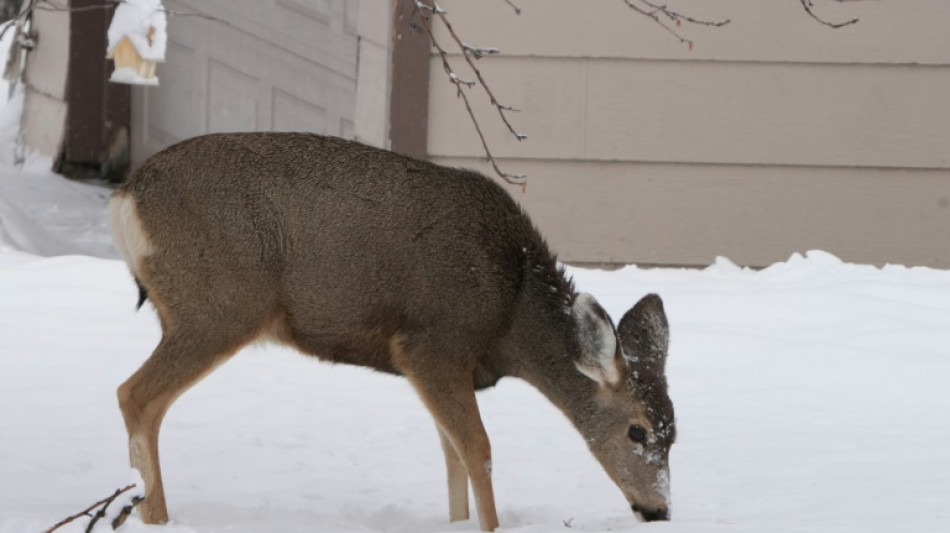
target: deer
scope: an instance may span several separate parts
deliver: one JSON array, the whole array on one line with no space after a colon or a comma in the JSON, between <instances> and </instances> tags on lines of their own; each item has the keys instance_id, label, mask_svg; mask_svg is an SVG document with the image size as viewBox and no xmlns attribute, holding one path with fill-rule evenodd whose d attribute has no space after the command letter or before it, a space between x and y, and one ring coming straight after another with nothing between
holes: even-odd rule
<instances>
[{"instance_id":1,"label":"deer","mask_svg":"<svg viewBox=\"0 0 950 533\"><path fill-rule=\"evenodd\" d=\"M527 381L568 417L640 521L670 520L669 452L677 433L665 372L670 332L662 298L648 293L627 311L617 325L592 295L579 292L524 210L500 184L475 171L445 167L340 138L303 133L251 132L204 135L182 141L146 159L109 198L109 216L113 240L139 288L138 308L150 300L161 326L161 341L139 369L117 388L118 402L128 434L129 460L145 482L145 498L137 505L143 523L160 524L169 521L157 448L160 426L169 407L183 393L247 345L260 341L276 342L328 362L356 365L406 377L434 420L445 461L450 521L468 520L470 483L481 530L492 531L499 526L493 493L490 445L474 394L509 376Z\"/></svg>"}]
</instances>

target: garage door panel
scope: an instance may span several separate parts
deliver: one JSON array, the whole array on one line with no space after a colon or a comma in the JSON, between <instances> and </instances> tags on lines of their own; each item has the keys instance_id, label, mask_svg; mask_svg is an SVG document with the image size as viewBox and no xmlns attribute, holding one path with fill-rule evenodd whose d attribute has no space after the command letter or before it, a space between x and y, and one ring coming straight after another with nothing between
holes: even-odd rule
<instances>
[{"instance_id":1,"label":"garage door panel","mask_svg":"<svg viewBox=\"0 0 950 533\"><path fill-rule=\"evenodd\" d=\"M272 122L271 129L275 131L306 131L320 133L336 133L327 129L327 111L320 107L280 89L274 89L272 99Z\"/></svg>"},{"instance_id":2,"label":"garage door panel","mask_svg":"<svg viewBox=\"0 0 950 533\"><path fill-rule=\"evenodd\" d=\"M191 2L167 0L167 9L202 13L219 18L228 24L195 17L174 17L169 20L167 61L158 66L159 87L137 88L133 91L133 161L138 162L168 145L183 139L209 132L264 130L307 131L352 137L356 97L356 26L359 2L352 0L206 0Z\"/></svg>"},{"instance_id":3,"label":"garage door panel","mask_svg":"<svg viewBox=\"0 0 950 533\"><path fill-rule=\"evenodd\" d=\"M249 131L257 129L258 119L258 90L259 80L223 63L217 60L209 60L208 88L208 132Z\"/></svg>"}]
</instances>

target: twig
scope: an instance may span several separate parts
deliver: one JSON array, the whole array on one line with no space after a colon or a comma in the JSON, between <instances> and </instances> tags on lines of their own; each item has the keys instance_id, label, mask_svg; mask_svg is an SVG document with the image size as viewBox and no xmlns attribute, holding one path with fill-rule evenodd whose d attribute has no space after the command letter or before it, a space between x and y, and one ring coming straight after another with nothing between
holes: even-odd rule
<instances>
[{"instance_id":1,"label":"twig","mask_svg":"<svg viewBox=\"0 0 950 533\"><path fill-rule=\"evenodd\" d=\"M829 27L835 29L854 24L859 22L859 18L855 18L839 23L833 23L819 17L813 10L814 4L813 0L800 0L801 3L804 9L809 16L820 23ZM849 0L835 0L840 2Z\"/></svg>"},{"instance_id":2,"label":"twig","mask_svg":"<svg viewBox=\"0 0 950 533\"><path fill-rule=\"evenodd\" d=\"M693 41L685 37L676 30L666 24L660 16L662 15L678 27L685 21L693 24L720 27L728 24L732 21L728 19L716 21L709 21L697 19L677 12L670 9L665 5L659 5L647 0L624 0L625 4L634 11L649 18L688 47L691 52L694 46Z\"/></svg>"},{"instance_id":3,"label":"twig","mask_svg":"<svg viewBox=\"0 0 950 533\"><path fill-rule=\"evenodd\" d=\"M731 20L727 19L716 21L710 21L698 19L670 10L667 5L659 5L647 0L641 0L641 2L652 8L657 12L661 13L678 25L680 25L680 20L685 21L693 24L720 27L729 24Z\"/></svg>"},{"instance_id":4,"label":"twig","mask_svg":"<svg viewBox=\"0 0 950 533\"><path fill-rule=\"evenodd\" d=\"M522 10L517 5L512 2L512 0L505 0L506 3L515 11L516 15L520 15Z\"/></svg>"},{"instance_id":5,"label":"twig","mask_svg":"<svg viewBox=\"0 0 950 533\"><path fill-rule=\"evenodd\" d=\"M509 174L502 171L498 165L488 146L486 139L472 109L467 95L462 86L471 87L474 83L463 80L454 72L448 60L448 55L444 48L437 41L432 31L430 18L422 16L421 25L433 45L439 53L444 69L450 80L456 87L458 97L462 99L482 144L487 158L498 176L508 183L518 185L526 186L526 176ZM430 12L438 14L436 6L430 8Z\"/></svg>"},{"instance_id":6,"label":"twig","mask_svg":"<svg viewBox=\"0 0 950 533\"><path fill-rule=\"evenodd\" d=\"M90 516L90 511L101 505L105 504L102 510L98 512L91 522L86 531L91 531L91 527L98 519L99 514L104 515L104 509L120 495L130 490L137 485L131 484L121 489L117 489L114 494L91 505L82 511L64 519L42 533L51 533L62 526L75 520L83 516Z\"/></svg>"},{"instance_id":7,"label":"twig","mask_svg":"<svg viewBox=\"0 0 950 533\"><path fill-rule=\"evenodd\" d=\"M496 108L502 121L511 133L519 141L526 139L527 135L517 132L507 118L504 111L517 111L511 107L500 104L472 59L471 47L462 42L444 13L438 14L449 33L463 52L463 56L468 64L475 74L478 81L489 97L492 105ZM481 49L484 50L493 50L491 49ZM496 51L491 53L497 53L497 48Z\"/></svg>"},{"instance_id":8,"label":"twig","mask_svg":"<svg viewBox=\"0 0 950 533\"><path fill-rule=\"evenodd\" d=\"M413 0L415 7L419 10L423 12L428 12L434 14L444 14L447 12L441 8L438 4L434 2L431 6L419 0Z\"/></svg>"}]
</instances>

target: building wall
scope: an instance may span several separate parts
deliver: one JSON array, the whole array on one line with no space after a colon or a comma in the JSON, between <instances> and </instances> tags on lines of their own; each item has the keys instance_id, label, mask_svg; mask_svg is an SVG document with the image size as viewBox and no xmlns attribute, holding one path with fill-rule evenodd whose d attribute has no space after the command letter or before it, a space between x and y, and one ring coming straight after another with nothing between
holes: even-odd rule
<instances>
[{"instance_id":1,"label":"building wall","mask_svg":"<svg viewBox=\"0 0 950 533\"><path fill-rule=\"evenodd\" d=\"M470 44L499 47L504 55L481 60L478 65L501 102L523 110L509 117L530 138L518 143L500 124L485 95L474 89L469 94L492 149L506 171L530 175L526 191L511 187L565 261L588 262L706 265L722 254L743 265L762 266L808 249L824 249L849 261L950 267L950 32L950 3L940 0L917 0L911 10L899 2L816 2L816 10L830 20L861 17L859 24L834 31L808 18L797 1L680 0L675 8L698 18L733 20L722 29L686 25L676 29L696 42L692 51L622 2L578 2L570 0L521 0L522 14L517 17L505 2L441 1L459 34ZM469 117L442 71L441 59L431 56L428 153L435 162L488 169ZM462 78L470 77L460 55L450 58ZM443 30L436 35L446 49L453 43Z\"/></svg>"},{"instance_id":2,"label":"building wall","mask_svg":"<svg viewBox=\"0 0 950 533\"><path fill-rule=\"evenodd\" d=\"M199 2L165 1L165 6L172 11L195 11L223 19L227 24L190 16L169 16L166 62L158 65L159 88L136 88L133 92L132 145L135 162L179 140L209 132L263 130L306 131L354 138L358 133L355 125L358 81L357 68L359 25L377 22L361 5L386 4L377 0L203 0ZM388 67L377 62L364 65L364 77L376 76L363 96L373 98L388 78ZM380 143L380 123L365 123L360 127L366 142ZM386 42L387 37L376 36L377 41ZM371 64L384 72L372 72Z\"/></svg>"},{"instance_id":3,"label":"building wall","mask_svg":"<svg viewBox=\"0 0 950 533\"><path fill-rule=\"evenodd\" d=\"M24 73L25 92L23 113L21 119L21 142L27 153L37 153L46 158L58 157L63 144L67 111L66 95L70 37L70 18L67 12L36 10L33 15L32 30L37 35L36 46L28 55Z\"/></svg>"}]
</instances>

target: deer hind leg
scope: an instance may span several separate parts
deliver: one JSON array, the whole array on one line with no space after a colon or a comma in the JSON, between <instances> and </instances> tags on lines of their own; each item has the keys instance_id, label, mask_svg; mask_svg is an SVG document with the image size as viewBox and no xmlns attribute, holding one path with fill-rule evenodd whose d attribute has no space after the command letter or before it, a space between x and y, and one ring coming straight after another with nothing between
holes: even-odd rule
<instances>
[{"instance_id":1,"label":"deer hind leg","mask_svg":"<svg viewBox=\"0 0 950 533\"><path fill-rule=\"evenodd\" d=\"M441 428L437 426L439 432L441 444L445 456L450 516L450 523L469 519L468 480L468 473L462 460L452 443Z\"/></svg>"},{"instance_id":2,"label":"deer hind leg","mask_svg":"<svg viewBox=\"0 0 950 533\"><path fill-rule=\"evenodd\" d=\"M400 357L401 369L410 381L433 416L438 427L460 458L471 482L481 529L485 531L494 531L498 524L491 479L491 453L489 440L481 420L476 400L473 381L471 372L462 370L450 360L441 360L424 356L419 358L424 365L406 365L408 358ZM462 484L457 479L461 476L456 470L455 483Z\"/></svg>"},{"instance_id":3,"label":"deer hind leg","mask_svg":"<svg viewBox=\"0 0 950 533\"><path fill-rule=\"evenodd\" d=\"M191 324L186 328L174 328L164 332L162 340L149 358L118 390L118 399L128 433L131 465L139 471L145 484L146 499L138 506L144 523L159 524L169 521L164 493L158 453L158 438L160 426L167 409L180 395L222 363L252 339L253 335L239 331L222 332L223 328L219 325L204 328Z\"/></svg>"}]
</instances>

